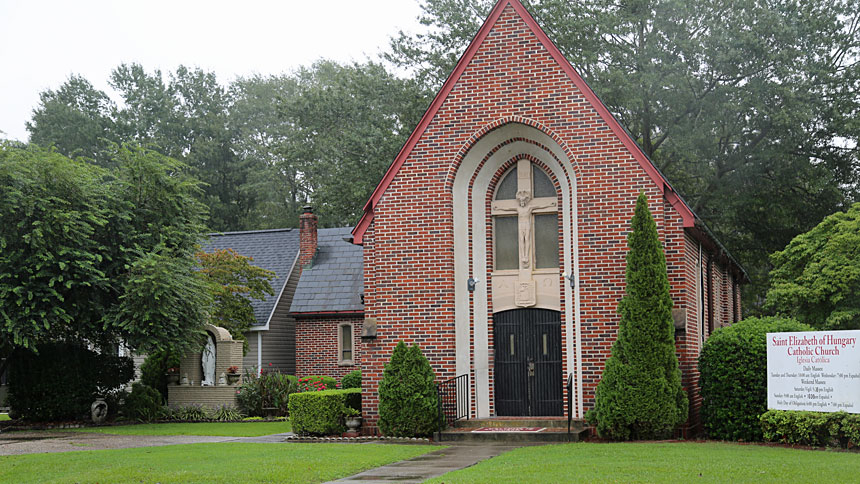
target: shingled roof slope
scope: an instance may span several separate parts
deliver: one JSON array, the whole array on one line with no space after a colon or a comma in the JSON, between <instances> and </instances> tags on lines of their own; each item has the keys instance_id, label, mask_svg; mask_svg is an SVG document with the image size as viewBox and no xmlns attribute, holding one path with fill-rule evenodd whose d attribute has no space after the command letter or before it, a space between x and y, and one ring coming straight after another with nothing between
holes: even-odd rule
<instances>
[{"instance_id":1,"label":"shingled roof slope","mask_svg":"<svg viewBox=\"0 0 860 484\"><path fill-rule=\"evenodd\" d=\"M275 276L271 282L274 294L262 300L252 300L252 305L256 322L253 326L262 326L266 325L288 279L297 257L299 250L299 231L295 229L274 229L269 230L217 233L210 234L210 239L202 250L209 252L220 249L232 249L241 255L252 258L255 265L274 272Z\"/></svg>"},{"instance_id":2,"label":"shingled roof slope","mask_svg":"<svg viewBox=\"0 0 860 484\"><path fill-rule=\"evenodd\" d=\"M303 269L290 309L290 313L329 313L362 312L364 307L361 301L363 290L363 247L344 241L351 236L351 227L318 229L318 251L311 266Z\"/></svg>"}]
</instances>

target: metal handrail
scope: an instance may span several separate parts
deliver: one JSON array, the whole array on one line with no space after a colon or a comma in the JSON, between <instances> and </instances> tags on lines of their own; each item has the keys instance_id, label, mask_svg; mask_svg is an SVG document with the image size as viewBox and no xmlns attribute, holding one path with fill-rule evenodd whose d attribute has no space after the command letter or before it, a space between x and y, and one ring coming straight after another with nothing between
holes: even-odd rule
<instances>
[{"instance_id":1,"label":"metal handrail","mask_svg":"<svg viewBox=\"0 0 860 484\"><path fill-rule=\"evenodd\" d=\"M573 373L570 373L567 380L567 385L568 403L567 407L568 417L568 429L567 433L568 441L569 443L571 440L571 429L573 406Z\"/></svg>"},{"instance_id":2,"label":"metal handrail","mask_svg":"<svg viewBox=\"0 0 860 484\"><path fill-rule=\"evenodd\" d=\"M468 418L469 412L468 404L469 386L469 374L464 374L437 384L437 388L439 419L440 431L457 421L464 418Z\"/></svg>"}]
</instances>

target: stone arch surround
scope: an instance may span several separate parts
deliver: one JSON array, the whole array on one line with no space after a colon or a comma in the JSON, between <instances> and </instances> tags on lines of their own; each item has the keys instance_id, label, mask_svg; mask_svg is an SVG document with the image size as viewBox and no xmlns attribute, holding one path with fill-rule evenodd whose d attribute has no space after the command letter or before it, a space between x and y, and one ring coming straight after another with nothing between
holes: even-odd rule
<instances>
[{"instance_id":1,"label":"stone arch surround","mask_svg":"<svg viewBox=\"0 0 860 484\"><path fill-rule=\"evenodd\" d=\"M514 157L527 157L541 163L559 183L562 217L561 271L572 275L575 279L579 277L576 184L579 167L564 142L545 128L527 120L500 120L486 126L473 135L460 151L446 183L452 194L452 212L454 240L456 374L470 374L473 382L472 405L474 415L479 418L491 416L493 405L491 401L492 372L489 335L490 303L487 288L489 279L487 239L488 235L486 196L500 169ZM580 317L580 298L578 286L572 290L565 285L562 296L564 334L565 374L573 372L576 389L576 417L582 417ZM470 276L481 280L473 294L468 292L467 281Z\"/></svg>"}]
</instances>

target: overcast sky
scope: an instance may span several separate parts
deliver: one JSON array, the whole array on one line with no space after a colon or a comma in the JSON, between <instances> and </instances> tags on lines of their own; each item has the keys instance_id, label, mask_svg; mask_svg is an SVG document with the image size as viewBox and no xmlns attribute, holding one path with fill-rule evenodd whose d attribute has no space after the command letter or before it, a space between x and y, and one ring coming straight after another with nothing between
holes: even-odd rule
<instances>
[{"instance_id":1,"label":"overcast sky","mask_svg":"<svg viewBox=\"0 0 860 484\"><path fill-rule=\"evenodd\" d=\"M138 62L149 71L159 68L165 73L182 64L216 72L221 82L228 83L238 76L284 73L322 57L342 61L361 61L387 47L389 38L400 30L417 31L420 27L416 18L421 12L417 0L281 0L209 1L193 0L102 0L0 0L0 132L0 136L25 141L28 136L25 126L39 100L38 94L45 89L56 89L72 74L80 74L101 90L110 91L107 80L111 70L121 63Z\"/></svg>"}]
</instances>

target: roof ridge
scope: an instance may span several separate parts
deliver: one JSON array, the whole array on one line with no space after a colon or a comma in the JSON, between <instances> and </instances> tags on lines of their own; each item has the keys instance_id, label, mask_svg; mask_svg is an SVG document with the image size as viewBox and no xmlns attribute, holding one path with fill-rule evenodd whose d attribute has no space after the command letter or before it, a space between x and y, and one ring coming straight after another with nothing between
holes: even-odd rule
<instances>
[{"instance_id":1,"label":"roof ridge","mask_svg":"<svg viewBox=\"0 0 860 484\"><path fill-rule=\"evenodd\" d=\"M278 229L269 229L251 230L243 231L221 232L213 232L206 235L210 236L238 235L247 234L267 233L282 232L289 232L297 229L294 228L280 228Z\"/></svg>"}]
</instances>

